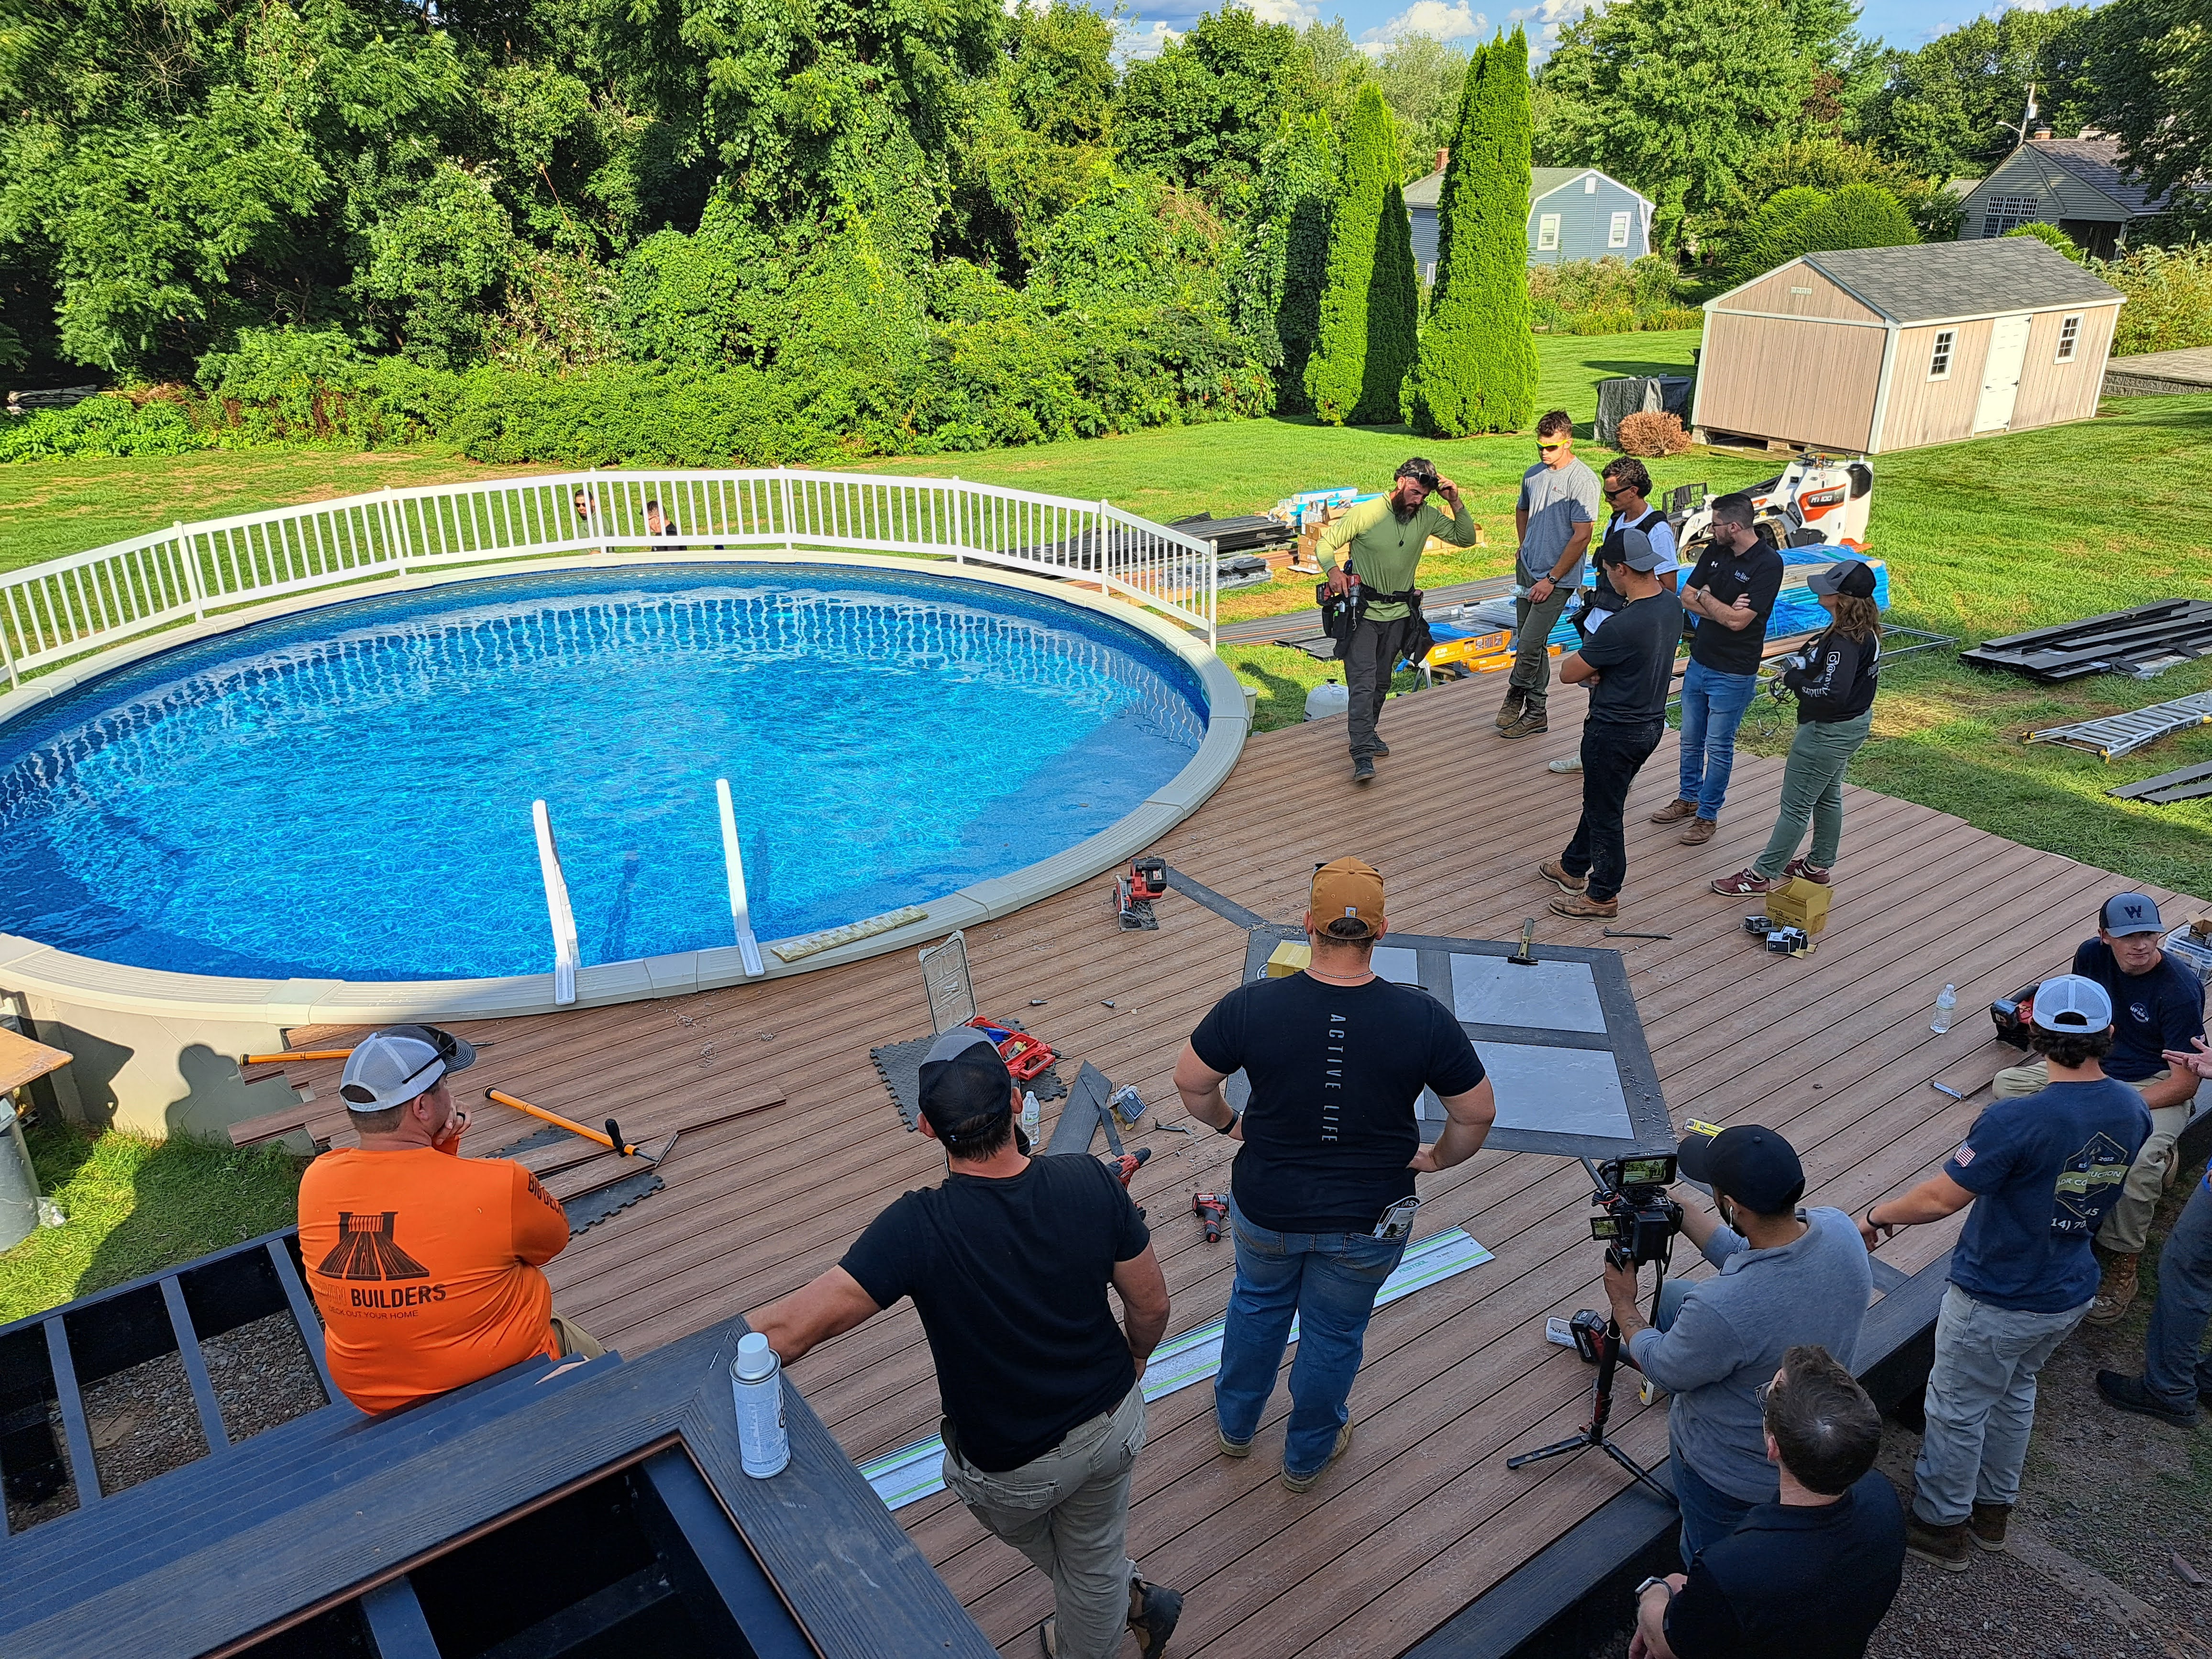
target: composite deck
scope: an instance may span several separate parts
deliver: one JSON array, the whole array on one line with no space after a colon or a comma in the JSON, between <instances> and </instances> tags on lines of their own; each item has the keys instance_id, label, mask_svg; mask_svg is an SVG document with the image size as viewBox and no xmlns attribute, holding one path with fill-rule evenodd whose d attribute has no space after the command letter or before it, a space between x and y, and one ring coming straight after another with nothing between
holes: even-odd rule
<instances>
[{"instance_id":1,"label":"composite deck","mask_svg":"<svg viewBox=\"0 0 2212 1659\"><path fill-rule=\"evenodd\" d=\"M1771 823L1781 761L1740 760L1718 838L1693 850L1643 818L1673 795L1674 739L1652 758L1631 800L1630 875L1619 927L1671 933L1668 941L1603 940L1598 925L1549 918L1534 866L1571 832L1579 781L1543 766L1573 746L1581 696L1559 694L1548 735L1510 744L1492 736L1493 681L1427 690L1389 706L1382 729L1395 749L1371 789L1350 786L1340 721L1259 736L1219 793L1158 848L1179 869L1272 919L1295 921L1315 862L1358 852L1385 872L1394 923L1419 933L1506 938L1535 914L1541 940L1621 947L1674 1121L1759 1121L1786 1132L1808 1164L1811 1201L1856 1210L1931 1173L1989 1097L1984 1085L2014 1053L1990 1042L1986 1000L2063 963L2117 876L1995 837L1937 811L1852 789L1832 925L1811 959L1768 956L1739 929L1748 903L1710 894L1706 880L1747 864ZM1217 1455L1207 1389L1194 1388L1156 1403L1135 1480L1131 1547L1149 1575L1187 1593L1178 1654L1261 1659L1401 1653L1613 1494L1627 1477L1594 1455L1508 1472L1506 1455L1574 1431L1585 1417L1589 1372L1541 1338L1544 1316L1600 1302L1582 1167L1557 1156L1491 1152L1424 1182L1420 1233L1465 1224L1497 1257L1378 1312L1352 1398L1358 1437L1346 1462L1303 1498L1279 1486L1282 1390L1247 1462ZM580 1237L549 1270L562 1310L626 1352L647 1351L787 1291L830 1263L890 1196L939 1177L937 1150L904 1130L867 1056L871 1046L927 1034L929 1022L914 959L907 953L750 988L459 1028L487 1048L473 1077L591 1121L615 1112L635 1139L781 1093L786 1103L683 1139L663 1169L666 1188ZM1101 879L969 933L979 1006L1019 1017L1075 1063L1087 1060L1181 1121L1169 1076L1187 1032L1239 974L1243 934L1182 896L1163 900L1158 933L1118 933ZM939 1411L919 1322L903 1305L794 1364L789 1374L852 1455L866 1458L934 1433ZM1200 1133L1133 1133L1156 1154L1136 1179L1174 1296L1171 1333L1221 1316L1231 1274L1229 1247L1203 1243L1188 1194L1225 1184L1231 1143ZM943 1494L901 1510L899 1518L1002 1651L1030 1654L1050 1586ZM1664 1417L1624 1392L1616 1437L1647 1463L1664 1455ZM1882 1253L1908 1273L1942 1255L1956 1226L1904 1231ZM533 1125L489 1107L471 1145L483 1152ZM1960 988L1954 1029L1932 1035L1929 1007L1945 980ZM295 1068L335 1106L332 1066ZM296 1031L304 1047L341 1034Z\"/></svg>"}]
</instances>

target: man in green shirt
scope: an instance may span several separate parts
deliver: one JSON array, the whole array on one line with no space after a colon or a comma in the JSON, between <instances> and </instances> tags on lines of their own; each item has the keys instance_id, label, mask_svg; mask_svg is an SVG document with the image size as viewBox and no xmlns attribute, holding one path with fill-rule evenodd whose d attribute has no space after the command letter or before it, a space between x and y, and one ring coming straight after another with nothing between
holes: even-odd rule
<instances>
[{"instance_id":1,"label":"man in green shirt","mask_svg":"<svg viewBox=\"0 0 2212 1659\"><path fill-rule=\"evenodd\" d=\"M1399 466L1388 495L1355 504L1321 533L1317 556L1333 592L1342 594L1356 578L1368 597L1354 633L1344 647L1348 696L1349 741L1355 782L1364 783L1375 777L1373 757L1390 752L1376 732L1377 720L1396 665L1407 642L1411 612L1406 599L1414 588L1418 563L1431 535L1461 548L1474 544L1478 530L1452 481L1439 477L1431 462L1417 456ZM1429 500L1439 493L1453 510L1446 515ZM1350 550L1341 568L1336 556L1348 546Z\"/></svg>"}]
</instances>

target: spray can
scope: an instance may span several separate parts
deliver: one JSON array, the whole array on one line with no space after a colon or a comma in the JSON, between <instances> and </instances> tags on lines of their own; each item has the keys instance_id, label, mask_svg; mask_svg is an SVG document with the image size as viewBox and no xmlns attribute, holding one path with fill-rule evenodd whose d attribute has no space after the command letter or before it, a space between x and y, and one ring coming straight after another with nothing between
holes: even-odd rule
<instances>
[{"instance_id":1,"label":"spray can","mask_svg":"<svg viewBox=\"0 0 2212 1659\"><path fill-rule=\"evenodd\" d=\"M1932 1032L1940 1034L1947 1032L1952 1021L1957 1000L1954 984L1946 983L1937 996L1930 1027Z\"/></svg>"},{"instance_id":2,"label":"spray can","mask_svg":"<svg viewBox=\"0 0 2212 1659\"><path fill-rule=\"evenodd\" d=\"M781 1473L789 1462L789 1443L784 1419L781 1361L763 1334L749 1333L740 1339L731 1371L742 1467L747 1475L763 1479Z\"/></svg>"}]
</instances>

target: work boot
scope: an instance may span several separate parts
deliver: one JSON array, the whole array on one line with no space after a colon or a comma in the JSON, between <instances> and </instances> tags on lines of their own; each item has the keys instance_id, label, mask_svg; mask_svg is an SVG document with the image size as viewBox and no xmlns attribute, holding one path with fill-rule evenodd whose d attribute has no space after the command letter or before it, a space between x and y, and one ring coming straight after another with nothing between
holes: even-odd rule
<instances>
[{"instance_id":1,"label":"work boot","mask_svg":"<svg viewBox=\"0 0 2212 1659\"><path fill-rule=\"evenodd\" d=\"M1293 1493L1302 1493L1312 1489L1324 1473L1345 1455L1352 1443L1354 1430L1353 1421L1348 1417L1337 1436L1330 1455L1321 1467L1304 1475L1292 1474L1286 1464L1281 1474L1281 1484Z\"/></svg>"},{"instance_id":2,"label":"work boot","mask_svg":"<svg viewBox=\"0 0 2212 1659\"><path fill-rule=\"evenodd\" d=\"M2137 1295L2139 1255L2136 1253L2116 1253L2109 1255L2100 1285L2086 1317L2087 1322L2100 1326L2114 1324L2124 1316Z\"/></svg>"},{"instance_id":3,"label":"work boot","mask_svg":"<svg viewBox=\"0 0 2212 1659\"><path fill-rule=\"evenodd\" d=\"M2099 1391L2108 1403L2118 1409L2153 1417L2178 1427L2187 1428L2194 1426L2198 1414L2195 1406L2178 1409L2149 1390L2143 1378L2111 1370L2099 1370L2095 1379Z\"/></svg>"},{"instance_id":4,"label":"work boot","mask_svg":"<svg viewBox=\"0 0 2212 1659\"><path fill-rule=\"evenodd\" d=\"M1967 1539L1968 1523L1963 1521L1946 1526L1934 1526L1925 1522L1915 1514L1908 1516L1906 1553L1949 1572L1965 1572L1971 1565Z\"/></svg>"},{"instance_id":5,"label":"work boot","mask_svg":"<svg viewBox=\"0 0 2212 1659\"><path fill-rule=\"evenodd\" d=\"M2004 1549L2007 1527L2013 1506L1976 1500L1966 1524L1969 1535L1973 1542L1987 1551L2000 1552Z\"/></svg>"},{"instance_id":6,"label":"work boot","mask_svg":"<svg viewBox=\"0 0 2212 1659\"><path fill-rule=\"evenodd\" d=\"M1162 1653L1177 1623L1184 1600L1180 1593L1165 1587L1152 1584L1133 1575L1130 1583L1130 1610L1127 1623L1138 1642L1139 1654L1149 1659Z\"/></svg>"},{"instance_id":7,"label":"work boot","mask_svg":"<svg viewBox=\"0 0 2212 1659\"><path fill-rule=\"evenodd\" d=\"M1541 708L1527 708L1512 721L1500 730L1498 735L1508 739L1516 739L1544 732L1549 728L1547 715Z\"/></svg>"},{"instance_id":8,"label":"work boot","mask_svg":"<svg viewBox=\"0 0 2212 1659\"><path fill-rule=\"evenodd\" d=\"M1713 839L1717 830L1717 820L1700 817L1692 817L1678 838L1680 844L1687 846L1701 845Z\"/></svg>"},{"instance_id":9,"label":"work boot","mask_svg":"<svg viewBox=\"0 0 2212 1659\"><path fill-rule=\"evenodd\" d=\"M1369 756L1363 754L1353 757L1352 781L1357 784L1364 784L1371 781L1376 775L1373 759Z\"/></svg>"},{"instance_id":10,"label":"work boot","mask_svg":"<svg viewBox=\"0 0 2212 1659\"><path fill-rule=\"evenodd\" d=\"M1239 1459L1249 1457L1253 1443L1251 1437L1240 1441L1232 1440L1217 1424L1217 1436L1220 1452L1223 1455Z\"/></svg>"},{"instance_id":11,"label":"work boot","mask_svg":"<svg viewBox=\"0 0 2212 1659\"><path fill-rule=\"evenodd\" d=\"M1619 913L1619 900L1596 900L1585 892L1550 901L1549 909L1554 914L1572 919L1617 919Z\"/></svg>"},{"instance_id":12,"label":"work boot","mask_svg":"<svg viewBox=\"0 0 2212 1659\"><path fill-rule=\"evenodd\" d=\"M1539 874L1569 895L1578 895L1586 891L1588 884L1587 876L1578 878L1568 875L1558 859L1544 860L1538 867Z\"/></svg>"},{"instance_id":13,"label":"work boot","mask_svg":"<svg viewBox=\"0 0 2212 1659\"><path fill-rule=\"evenodd\" d=\"M1376 757L1387 757L1391 752L1389 745L1378 737L1374 740L1369 751L1370 755Z\"/></svg>"},{"instance_id":14,"label":"work boot","mask_svg":"<svg viewBox=\"0 0 2212 1659\"><path fill-rule=\"evenodd\" d=\"M1679 798L1650 816L1650 822L1660 824L1677 823L1695 816L1697 811L1697 802L1693 799Z\"/></svg>"},{"instance_id":15,"label":"work boot","mask_svg":"<svg viewBox=\"0 0 2212 1659\"><path fill-rule=\"evenodd\" d=\"M1495 726L1501 731L1514 722L1522 712L1527 703L1527 690L1523 688L1509 684L1504 699L1494 719Z\"/></svg>"}]
</instances>

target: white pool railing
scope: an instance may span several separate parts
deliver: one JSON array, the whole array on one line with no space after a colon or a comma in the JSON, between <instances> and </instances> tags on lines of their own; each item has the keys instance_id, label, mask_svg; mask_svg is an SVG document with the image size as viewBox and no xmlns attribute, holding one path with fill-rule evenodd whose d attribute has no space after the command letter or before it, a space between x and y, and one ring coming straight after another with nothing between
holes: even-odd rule
<instances>
[{"instance_id":1,"label":"white pool railing","mask_svg":"<svg viewBox=\"0 0 2212 1659\"><path fill-rule=\"evenodd\" d=\"M1081 581L1178 620L1215 643L1218 562L1208 544L1110 505L962 481L782 469L590 471L398 489L185 524L0 575L0 651L11 687L37 671L165 627L312 589L522 556L599 552L648 562L654 548L834 550L943 557ZM647 526L647 503L659 504L666 526L657 537Z\"/></svg>"}]
</instances>

